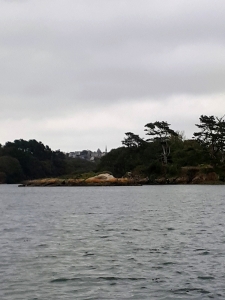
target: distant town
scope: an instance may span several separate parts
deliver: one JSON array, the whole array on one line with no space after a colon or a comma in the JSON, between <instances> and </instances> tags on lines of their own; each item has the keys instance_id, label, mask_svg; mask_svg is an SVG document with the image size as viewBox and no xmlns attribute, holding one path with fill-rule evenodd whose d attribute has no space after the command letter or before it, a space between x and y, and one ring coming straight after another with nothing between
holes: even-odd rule
<instances>
[{"instance_id":1,"label":"distant town","mask_svg":"<svg viewBox=\"0 0 225 300\"><path fill-rule=\"evenodd\" d=\"M93 162L97 159L99 159L105 155L107 154L107 147L106 147L104 152L103 152L99 149L97 149L97 151L86 150L70 152L68 155L71 158L78 158L83 159L89 161L93 161Z\"/></svg>"}]
</instances>

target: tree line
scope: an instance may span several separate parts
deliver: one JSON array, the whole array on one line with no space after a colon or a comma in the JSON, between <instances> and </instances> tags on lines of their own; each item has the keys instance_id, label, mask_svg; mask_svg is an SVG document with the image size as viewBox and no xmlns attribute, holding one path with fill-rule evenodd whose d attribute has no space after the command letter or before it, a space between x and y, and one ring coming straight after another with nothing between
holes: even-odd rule
<instances>
[{"instance_id":1,"label":"tree line","mask_svg":"<svg viewBox=\"0 0 225 300\"><path fill-rule=\"evenodd\" d=\"M32 179L52 177L59 177L65 175L75 176L80 173L92 171L95 167L95 164L93 163L78 159L70 159L69 157L59 150L55 151L51 150L49 146L45 145L41 142L39 142L34 139L28 141L21 139L11 142L7 142L4 146L0 145L0 183L17 183L28 179Z\"/></svg>"},{"instance_id":2,"label":"tree line","mask_svg":"<svg viewBox=\"0 0 225 300\"><path fill-rule=\"evenodd\" d=\"M7 142L4 146L0 145L0 183L17 183L24 180L51 177L79 177L81 174L91 172L110 172L116 177L122 177L128 172L140 176L148 176L152 182L156 178L162 175L171 176L177 176L182 167L208 165L212 166L219 175L222 181L225 176L225 124L224 117L219 118L214 116L201 115L199 119L199 123L194 125L198 128L193 134L193 139L185 139L183 134L172 129L170 124L166 121L157 121L145 124L144 129L147 138L142 138L137 134L130 132L126 132L120 148L113 149L98 162L94 163L77 158L70 158L60 150L54 151L48 146L33 139L28 141L21 139L11 142Z\"/></svg>"},{"instance_id":3,"label":"tree line","mask_svg":"<svg viewBox=\"0 0 225 300\"><path fill-rule=\"evenodd\" d=\"M160 175L174 176L178 174L182 167L188 166L211 165L217 172L221 174L221 179L225 176L224 172L225 148L225 124L224 117L220 118L213 116L200 115L199 124L195 124L198 129L193 134L193 139L185 139L181 132L177 132L172 129L167 121L158 121L146 124L143 128L148 138L142 138L138 135L131 132L126 132L125 137L122 142L122 147L112 150L107 156L103 157L98 167L99 170L107 169L118 177L122 176L127 172L132 172L135 174L141 174L153 179Z\"/></svg>"}]
</instances>

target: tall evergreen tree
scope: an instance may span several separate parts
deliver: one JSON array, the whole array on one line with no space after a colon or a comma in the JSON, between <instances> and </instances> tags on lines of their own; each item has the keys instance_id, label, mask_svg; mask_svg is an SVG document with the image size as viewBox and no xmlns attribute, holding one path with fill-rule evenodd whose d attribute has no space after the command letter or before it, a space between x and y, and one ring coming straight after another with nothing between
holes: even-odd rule
<instances>
[{"instance_id":1,"label":"tall evergreen tree","mask_svg":"<svg viewBox=\"0 0 225 300\"><path fill-rule=\"evenodd\" d=\"M157 121L153 123L149 123L145 125L145 131L147 131L146 135L148 135L152 137L146 141L159 141L162 147L162 160L164 164L167 164L168 162L168 157L170 154L170 145L169 143L171 136L177 136L178 134L173 130L169 127L171 125L164 121L158 122L160 121Z\"/></svg>"},{"instance_id":2,"label":"tall evergreen tree","mask_svg":"<svg viewBox=\"0 0 225 300\"><path fill-rule=\"evenodd\" d=\"M224 162L225 158L225 124L224 117L219 118L214 116L211 116L201 115L199 119L200 119L200 124L196 124L196 126L201 130L198 132L194 132L194 136L201 145L205 147L205 148L209 153L213 161L215 162L217 161Z\"/></svg>"},{"instance_id":3,"label":"tall evergreen tree","mask_svg":"<svg viewBox=\"0 0 225 300\"><path fill-rule=\"evenodd\" d=\"M138 136L140 135L137 135L131 132L128 132L124 134L126 135L126 136L122 142L122 144L130 148L131 147L138 147L144 145L146 143L143 139Z\"/></svg>"}]
</instances>

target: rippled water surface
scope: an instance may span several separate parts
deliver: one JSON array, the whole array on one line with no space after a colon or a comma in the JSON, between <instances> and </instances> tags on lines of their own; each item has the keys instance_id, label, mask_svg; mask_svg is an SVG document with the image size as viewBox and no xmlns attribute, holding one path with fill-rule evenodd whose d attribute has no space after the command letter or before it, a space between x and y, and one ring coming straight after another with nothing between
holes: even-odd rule
<instances>
[{"instance_id":1,"label":"rippled water surface","mask_svg":"<svg viewBox=\"0 0 225 300\"><path fill-rule=\"evenodd\" d=\"M225 299L225 186L153 186L131 187L44 187L19 188L14 185L0 185L0 300L67 299L218 299Z\"/></svg>"}]
</instances>

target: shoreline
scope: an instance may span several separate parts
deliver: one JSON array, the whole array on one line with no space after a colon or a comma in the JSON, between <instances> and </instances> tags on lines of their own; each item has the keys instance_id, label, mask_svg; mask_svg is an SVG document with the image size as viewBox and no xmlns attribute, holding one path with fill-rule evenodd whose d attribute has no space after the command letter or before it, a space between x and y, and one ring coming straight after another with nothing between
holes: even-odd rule
<instances>
[{"instance_id":1,"label":"shoreline","mask_svg":"<svg viewBox=\"0 0 225 300\"><path fill-rule=\"evenodd\" d=\"M153 182L150 182L145 179L146 180L137 180L121 178L117 178L116 180L112 181L101 181L95 182L83 180L75 179L59 179L47 178L49 179L32 180L26 181L19 184L18 183L18 187L74 187L86 187L101 186L105 187L112 186L132 186L155 185L160 186L169 185L225 185L225 182L219 181L220 180L212 181L190 182L175 182L161 181L161 180Z\"/></svg>"}]
</instances>

